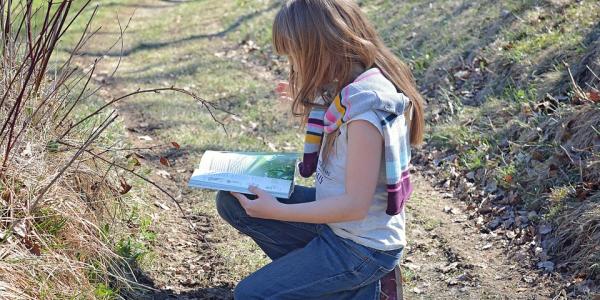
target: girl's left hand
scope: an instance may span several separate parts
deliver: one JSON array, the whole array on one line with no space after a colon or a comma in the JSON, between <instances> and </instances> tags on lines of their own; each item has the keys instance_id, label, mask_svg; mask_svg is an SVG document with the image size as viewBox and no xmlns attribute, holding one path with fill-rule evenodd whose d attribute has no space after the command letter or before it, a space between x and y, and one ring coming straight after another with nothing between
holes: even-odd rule
<instances>
[{"instance_id":1,"label":"girl's left hand","mask_svg":"<svg viewBox=\"0 0 600 300\"><path fill-rule=\"evenodd\" d=\"M250 186L249 191L259 196L253 200L248 199L245 195L234 192L230 192L234 197L238 199L238 200L249 216L258 218L269 219L276 219L280 215L284 205L269 193L259 188L254 186Z\"/></svg>"}]
</instances>

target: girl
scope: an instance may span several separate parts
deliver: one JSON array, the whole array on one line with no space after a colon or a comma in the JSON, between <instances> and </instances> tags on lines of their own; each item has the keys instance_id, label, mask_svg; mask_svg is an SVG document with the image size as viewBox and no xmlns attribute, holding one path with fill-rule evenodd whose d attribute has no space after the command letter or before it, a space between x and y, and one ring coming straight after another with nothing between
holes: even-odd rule
<instances>
[{"instance_id":1,"label":"girl","mask_svg":"<svg viewBox=\"0 0 600 300\"><path fill-rule=\"evenodd\" d=\"M290 86L284 86L293 100L292 109L295 115L302 116L307 124L307 131L303 161L298 167L305 178L316 172L316 188L296 186L291 199L276 199L266 192L255 187L249 188L256 196L222 192L217 194L217 209L224 219L241 232L251 237L273 261L240 282L234 290L235 299L380 299L393 299L395 290L393 270L398 263L406 243L404 205L412 190L408 176L410 145L421 143L423 132L423 102L410 71L384 44L353 0L287 0L277 15L273 27L273 42L276 51L290 60Z\"/></svg>"}]
</instances>

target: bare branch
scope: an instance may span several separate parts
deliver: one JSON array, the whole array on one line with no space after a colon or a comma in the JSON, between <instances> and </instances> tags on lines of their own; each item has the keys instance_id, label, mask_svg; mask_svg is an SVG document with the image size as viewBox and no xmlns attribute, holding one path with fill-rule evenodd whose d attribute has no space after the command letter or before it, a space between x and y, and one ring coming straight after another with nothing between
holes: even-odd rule
<instances>
[{"instance_id":1,"label":"bare branch","mask_svg":"<svg viewBox=\"0 0 600 300\"><path fill-rule=\"evenodd\" d=\"M98 154L95 153L88 149L84 149L84 151L96 158L110 165L120 169L127 172L140 179L148 183L170 198L177 207L180 212L184 218L188 221L191 229L194 229L194 225L187 216L177 200L167 191L159 185L153 181L144 176L137 173L135 171L107 159ZM77 146L72 145L63 141L58 142L63 145L72 147L77 149Z\"/></svg>"},{"instance_id":2,"label":"bare branch","mask_svg":"<svg viewBox=\"0 0 600 300\"><path fill-rule=\"evenodd\" d=\"M33 202L30 207L30 211L35 211L37 205L44 195L56 182L64 173L90 145L91 145L110 124L115 121L118 116L114 113L117 111L112 111L109 115L102 123L100 127L91 134L86 141L71 158L69 162L65 165L51 181L50 183L43 188L41 190L36 198Z\"/></svg>"}]
</instances>

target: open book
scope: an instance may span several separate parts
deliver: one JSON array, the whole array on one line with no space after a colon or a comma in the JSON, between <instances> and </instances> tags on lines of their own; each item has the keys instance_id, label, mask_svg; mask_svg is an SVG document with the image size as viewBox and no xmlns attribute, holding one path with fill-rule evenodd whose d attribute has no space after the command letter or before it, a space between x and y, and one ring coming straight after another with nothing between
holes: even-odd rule
<instances>
[{"instance_id":1,"label":"open book","mask_svg":"<svg viewBox=\"0 0 600 300\"><path fill-rule=\"evenodd\" d=\"M280 198L289 198L293 190L298 154L292 153L268 153L234 152L207 151L203 155L199 166L193 173L189 183L190 187L229 191L245 193L250 193L248 190L249 185L254 185L270 193L274 196Z\"/></svg>"}]
</instances>

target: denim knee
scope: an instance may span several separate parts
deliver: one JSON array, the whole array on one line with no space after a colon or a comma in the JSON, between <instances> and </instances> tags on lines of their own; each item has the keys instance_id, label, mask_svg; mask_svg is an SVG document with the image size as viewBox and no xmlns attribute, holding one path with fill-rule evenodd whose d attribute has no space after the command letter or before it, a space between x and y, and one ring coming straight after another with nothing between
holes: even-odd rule
<instances>
[{"instance_id":1,"label":"denim knee","mask_svg":"<svg viewBox=\"0 0 600 300\"><path fill-rule=\"evenodd\" d=\"M253 286L248 277L238 283L234 289L233 293L235 300L244 300L249 299L247 300L258 299L264 299L265 295L260 296L260 292L257 292L258 286Z\"/></svg>"},{"instance_id":2,"label":"denim knee","mask_svg":"<svg viewBox=\"0 0 600 300\"><path fill-rule=\"evenodd\" d=\"M235 215L239 213L243 209L239 203L239 201L228 192L224 191L219 191L216 196L216 205L217 211L222 218L226 221L231 224L236 220Z\"/></svg>"}]
</instances>

